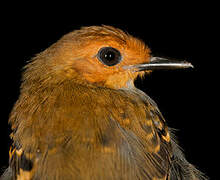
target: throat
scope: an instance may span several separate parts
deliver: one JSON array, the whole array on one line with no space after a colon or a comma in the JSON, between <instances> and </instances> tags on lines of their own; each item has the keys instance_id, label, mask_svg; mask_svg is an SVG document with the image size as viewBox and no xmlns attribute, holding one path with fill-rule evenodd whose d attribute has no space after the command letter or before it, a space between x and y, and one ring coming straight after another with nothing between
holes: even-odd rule
<instances>
[{"instance_id":1,"label":"throat","mask_svg":"<svg viewBox=\"0 0 220 180\"><path fill-rule=\"evenodd\" d=\"M127 89L131 89L135 88L134 83L135 76L133 74L127 73L126 74L120 75L121 74L117 75L113 75L111 76L106 80L104 85L107 87L114 89L121 89L125 88Z\"/></svg>"}]
</instances>

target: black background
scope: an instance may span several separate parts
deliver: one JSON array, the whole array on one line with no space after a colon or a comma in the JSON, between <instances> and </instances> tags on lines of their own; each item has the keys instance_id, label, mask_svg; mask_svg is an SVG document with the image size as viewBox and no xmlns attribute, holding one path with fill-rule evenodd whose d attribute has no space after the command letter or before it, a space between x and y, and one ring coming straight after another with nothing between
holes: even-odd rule
<instances>
[{"instance_id":1,"label":"black background","mask_svg":"<svg viewBox=\"0 0 220 180\"><path fill-rule=\"evenodd\" d=\"M195 4L178 2L178 4L167 4L167 2L159 5L126 3L120 6L115 2L109 2L105 1L98 7L93 8L92 4L77 5L65 4L55 9L53 5L45 7L43 3L39 7L34 4L27 7L22 5L18 6L16 4L4 6L6 10L2 15L1 27L2 33L1 72L1 124L0 128L1 136L1 148L0 167L6 167L8 162L8 153L10 142L9 136L10 128L7 123L9 113L14 103L19 95L19 89L21 73L21 69L29 59L54 43L63 35L82 26L99 25L103 24L110 25L120 28L145 41L152 51L154 55L189 61L194 65L194 69L168 71L157 71L146 77L144 81L137 80L136 85L155 100L168 123L170 127L177 129L176 134L188 160L197 166L200 170L204 172L212 179L218 177L217 172L215 167L218 162L218 108L218 96L217 92L218 84L217 58L212 59L214 43L211 41L216 39L215 30L215 11L207 4Z\"/></svg>"}]
</instances>

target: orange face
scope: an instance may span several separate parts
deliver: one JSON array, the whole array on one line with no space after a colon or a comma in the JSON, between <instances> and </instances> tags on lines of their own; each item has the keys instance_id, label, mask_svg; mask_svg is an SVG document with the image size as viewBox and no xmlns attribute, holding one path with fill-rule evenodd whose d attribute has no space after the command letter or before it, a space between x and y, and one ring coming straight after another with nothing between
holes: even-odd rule
<instances>
[{"instance_id":1,"label":"orange face","mask_svg":"<svg viewBox=\"0 0 220 180\"><path fill-rule=\"evenodd\" d=\"M117 29L107 26L102 27L93 27L85 28L81 30L68 34L61 39L59 43L61 48L59 48L59 55L57 58L59 64L62 63L66 70L66 75L70 77L76 77L77 73L77 78L80 82L80 76L82 81L86 81L89 83L93 83L99 85L117 89L120 88L133 84L133 79L137 77L137 75L143 73L134 71L130 66L138 64L147 63L150 61L150 51L143 42Z\"/></svg>"},{"instance_id":2,"label":"orange face","mask_svg":"<svg viewBox=\"0 0 220 180\"><path fill-rule=\"evenodd\" d=\"M92 26L90 27L86 27L72 32L66 35L53 45L33 59L32 63L28 64L27 67L26 79L31 78L39 79L36 81L47 82L56 82L60 79L61 80L70 79L78 83L90 84L100 86L102 86L115 89L133 87L133 81L138 75L142 75L146 72L150 72L152 69L165 68L179 68L190 67L189 63L184 62L170 63L173 62L162 58L152 58L150 55L150 50L142 41L137 39L118 29L108 26ZM50 80L55 77L53 81Z\"/></svg>"}]
</instances>

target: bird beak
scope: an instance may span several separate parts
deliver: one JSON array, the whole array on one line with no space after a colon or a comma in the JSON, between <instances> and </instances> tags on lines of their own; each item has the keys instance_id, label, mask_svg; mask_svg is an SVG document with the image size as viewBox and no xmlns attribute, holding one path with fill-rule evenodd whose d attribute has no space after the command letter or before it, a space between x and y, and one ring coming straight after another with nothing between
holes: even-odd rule
<instances>
[{"instance_id":1,"label":"bird beak","mask_svg":"<svg viewBox=\"0 0 220 180\"><path fill-rule=\"evenodd\" d=\"M139 71L152 70L171 69L180 69L189 68L193 68L193 65L190 63L186 61L182 61L172 60L164 58L158 57L151 57L150 60L150 62L148 63L134 65L133 64L132 69L134 68L135 71Z\"/></svg>"}]
</instances>

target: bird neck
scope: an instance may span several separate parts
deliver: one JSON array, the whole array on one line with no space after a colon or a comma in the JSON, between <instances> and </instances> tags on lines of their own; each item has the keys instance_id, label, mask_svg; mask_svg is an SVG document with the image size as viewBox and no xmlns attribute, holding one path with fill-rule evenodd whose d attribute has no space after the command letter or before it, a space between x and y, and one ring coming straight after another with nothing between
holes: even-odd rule
<instances>
[{"instance_id":1,"label":"bird neck","mask_svg":"<svg viewBox=\"0 0 220 180\"><path fill-rule=\"evenodd\" d=\"M41 86L32 83L31 87L23 87L19 98L14 106L9 119L9 123L11 124L13 132L12 137L14 141L19 141L23 147L31 145L36 147L40 144L52 144L48 142L63 137L70 136L78 137L81 141L84 139L93 139L98 128L101 122L98 122L96 118L91 118L99 114L103 115L103 121L107 120L104 115L106 110L105 106L109 106L108 101L112 103L112 98L111 94L118 94L114 92L116 91L105 88L86 86L80 84L76 84L73 82L68 81L55 85L53 85L41 88L36 88ZM96 108L99 107L103 106L103 108ZM41 142L43 141L49 141L47 142Z\"/></svg>"}]
</instances>

